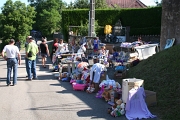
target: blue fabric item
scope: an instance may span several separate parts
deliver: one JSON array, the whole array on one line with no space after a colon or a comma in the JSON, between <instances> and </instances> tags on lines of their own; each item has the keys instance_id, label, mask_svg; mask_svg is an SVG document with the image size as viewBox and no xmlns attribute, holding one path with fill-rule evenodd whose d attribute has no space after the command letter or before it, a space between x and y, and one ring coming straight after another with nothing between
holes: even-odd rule
<instances>
[{"instance_id":1,"label":"blue fabric item","mask_svg":"<svg viewBox=\"0 0 180 120\"><path fill-rule=\"evenodd\" d=\"M118 58L118 52L115 52L111 55L113 55L113 59L114 61L117 56Z\"/></svg>"},{"instance_id":2,"label":"blue fabric item","mask_svg":"<svg viewBox=\"0 0 180 120\"><path fill-rule=\"evenodd\" d=\"M124 66L116 66L115 69L117 71L123 71L127 68Z\"/></svg>"},{"instance_id":3,"label":"blue fabric item","mask_svg":"<svg viewBox=\"0 0 180 120\"><path fill-rule=\"evenodd\" d=\"M67 76L66 78L62 78L63 83L64 82L68 81L68 80Z\"/></svg>"},{"instance_id":4,"label":"blue fabric item","mask_svg":"<svg viewBox=\"0 0 180 120\"><path fill-rule=\"evenodd\" d=\"M58 70L58 65L54 66L54 69L57 70Z\"/></svg>"},{"instance_id":5,"label":"blue fabric item","mask_svg":"<svg viewBox=\"0 0 180 120\"><path fill-rule=\"evenodd\" d=\"M81 84L83 84L83 80L76 80L76 83Z\"/></svg>"}]
</instances>

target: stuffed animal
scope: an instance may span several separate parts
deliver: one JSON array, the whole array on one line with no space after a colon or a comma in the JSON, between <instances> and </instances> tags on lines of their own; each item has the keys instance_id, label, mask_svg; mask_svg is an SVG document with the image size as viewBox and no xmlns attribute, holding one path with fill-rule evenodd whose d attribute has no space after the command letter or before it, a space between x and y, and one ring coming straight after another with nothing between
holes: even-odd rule
<instances>
[{"instance_id":1,"label":"stuffed animal","mask_svg":"<svg viewBox=\"0 0 180 120\"><path fill-rule=\"evenodd\" d=\"M102 96L105 100L107 103L110 99L109 89L108 91L106 88L102 94Z\"/></svg>"},{"instance_id":2,"label":"stuffed animal","mask_svg":"<svg viewBox=\"0 0 180 120\"><path fill-rule=\"evenodd\" d=\"M116 101L117 106L116 107L113 111L112 110L110 114L114 117L116 117L121 116L125 114L125 103L123 103L121 99L120 99Z\"/></svg>"}]
</instances>

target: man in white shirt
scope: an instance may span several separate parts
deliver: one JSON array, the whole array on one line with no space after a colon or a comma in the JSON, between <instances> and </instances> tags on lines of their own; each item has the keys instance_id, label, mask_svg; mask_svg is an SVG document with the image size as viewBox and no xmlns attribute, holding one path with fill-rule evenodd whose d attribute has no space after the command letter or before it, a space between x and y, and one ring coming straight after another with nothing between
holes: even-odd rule
<instances>
[{"instance_id":1,"label":"man in white shirt","mask_svg":"<svg viewBox=\"0 0 180 120\"><path fill-rule=\"evenodd\" d=\"M4 59L5 60L7 61L7 83L6 81L8 87L9 86L11 85L10 78L11 80L11 72L13 67L13 86L17 84L17 72L18 62L20 66L21 62L21 57L18 47L14 45L15 41L14 39L10 39L9 44L5 46L2 52L2 56ZM5 58L5 53L6 53L6 57ZM18 57L18 61L17 59Z\"/></svg>"}]
</instances>

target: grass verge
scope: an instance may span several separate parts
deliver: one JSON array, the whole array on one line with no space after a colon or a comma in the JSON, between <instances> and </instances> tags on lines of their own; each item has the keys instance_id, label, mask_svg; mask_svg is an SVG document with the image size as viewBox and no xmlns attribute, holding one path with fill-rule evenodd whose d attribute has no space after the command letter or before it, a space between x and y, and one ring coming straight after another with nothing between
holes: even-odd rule
<instances>
[{"instance_id":1,"label":"grass verge","mask_svg":"<svg viewBox=\"0 0 180 120\"><path fill-rule=\"evenodd\" d=\"M180 92L179 94L180 88L180 61L179 63L180 55L179 53L180 49L180 45L176 45L171 48L161 51L152 56L147 59L140 62L137 66L130 68L128 72L127 73L127 77L131 78L133 77L143 79L145 82L145 86L144 86L146 90L151 90L156 92L157 94L157 106L151 108L149 108L154 110L159 113L159 116L164 120L180 120L180 113L179 115L180 107Z\"/></svg>"}]
</instances>

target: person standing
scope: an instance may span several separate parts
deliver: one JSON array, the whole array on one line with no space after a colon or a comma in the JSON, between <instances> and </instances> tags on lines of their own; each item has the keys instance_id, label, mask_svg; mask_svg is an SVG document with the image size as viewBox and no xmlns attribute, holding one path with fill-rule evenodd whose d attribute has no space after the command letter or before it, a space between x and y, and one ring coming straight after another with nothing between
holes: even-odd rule
<instances>
[{"instance_id":1,"label":"person standing","mask_svg":"<svg viewBox=\"0 0 180 120\"><path fill-rule=\"evenodd\" d=\"M50 56L48 46L46 43L46 39L42 39L42 43L40 44L39 51L41 53L42 61L42 65L45 69L46 67L46 61L47 55Z\"/></svg>"},{"instance_id":2,"label":"person standing","mask_svg":"<svg viewBox=\"0 0 180 120\"><path fill-rule=\"evenodd\" d=\"M53 42L51 56L50 54L51 61L53 56L53 55L56 51L58 47L58 38L55 38Z\"/></svg>"},{"instance_id":3,"label":"person standing","mask_svg":"<svg viewBox=\"0 0 180 120\"><path fill-rule=\"evenodd\" d=\"M19 52L21 49L21 44L20 40L18 40L15 45L19 48Z\"/></svg>"},{"instance_id":4,"label":"person standing","mask_svg":"<svg viewBox=\"0 0 180 120\"><path fill-rule=\"evenodd\" d=\"M64 51L65 45L63 42L63 39L61 39L59 40L58 49L57 48L56 53L60 53Z\"/></svg>"},{"instance_id":5,"label":"person standing","mask_svg":"<svg viewBox=\"0 0 180 120\"><path fill-rule=\"evenodd\" d=\"M29 38L33 37L31 36L27 36L25 44L25 53L26 55L27 48L28 43L29 45ZM28 67L27 60L28 59L25 55L25 61L26 71L28 73L27 67L28 69L27 65ZM28 76L29 75L25 76L28 77Z\"/></svg>"},{"instance_id":6,"label":"person standing","mask_svg":"<svg viewBox=\"0 0 180 120\"><path fill-rule=\"evenodd\" d=\"M32 80L32 79L36 80L37 79L36 70L36 55L37 55L39 51L38 52L38 47L36 43L32 42L34 41L34 38L30 37L28 40L29 43L27 45L26 51L27 65L26 66L28 77L27 81L28 80ZM31 74L32 75L33 72L33 78L32 78Z\"/></svg>"},{"instance_id":7,"label":"person standing","mask_svg":"<svg viewBox=\"0 0 180 120\"><path fill-rule=\"evenodd\" d=\"M17 84L17 74L18 62L20 66L21 62L21 57L18 47L14 45L15 41L14 39L10 39L9 44L5 46L2 52L2 56L4 59L5 60L7 61L7 82L6 80L7 86L10 86L11 84L10 80L11 78L11 72L13 68L13 86ZM6 57L5 58L5 53L6 53ZM18 55L18 59L17 61L17 57Z\"/></svg>"}]
</instances>

